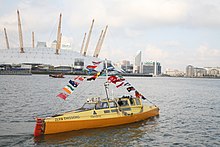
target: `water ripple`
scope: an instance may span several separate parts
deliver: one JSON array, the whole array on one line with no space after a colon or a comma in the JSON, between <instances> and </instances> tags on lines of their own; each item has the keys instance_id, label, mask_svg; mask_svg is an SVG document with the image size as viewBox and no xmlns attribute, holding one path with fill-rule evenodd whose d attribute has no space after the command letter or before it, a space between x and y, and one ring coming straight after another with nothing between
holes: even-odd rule
<instances>
[{"instance_id":1,"label":"water ripple","mask_svg":"<svg viewBox=\"0 0 220 147\"><path fill-rule=\"evenodd\" d=\"M102 87L93 86L89 89L77 89L73 95L69 97L66 101L56 98L56 94L60 92L63 86L65 86L71 76L64 79L52 79L45 75L34 75L32 76L0 76L0 81L1 85L0 92L0 146L33 146L37 145L44 146L129 146L220 146L220 101L219 97L220 93L220 80L208 79L195 79L173 78L128 78L129 81L140 91L152 101L160 107L160 116L136 123L119 126L95 129L83 130L44 136L36 138L32 137L35 124L34 118L38 116L43 117L49 116L59 112L64 112L81 106L84 101L89 98L92 93L96 92L95 95L106 95ZM118 93L114 92L114 96L121 96L125 92L121 88ZM103 80L97 80L97 84L103 85ZM88 83L85 87L89 86ZM87 92L82 94L83 91Z\"/></svg>"}]
</instances>

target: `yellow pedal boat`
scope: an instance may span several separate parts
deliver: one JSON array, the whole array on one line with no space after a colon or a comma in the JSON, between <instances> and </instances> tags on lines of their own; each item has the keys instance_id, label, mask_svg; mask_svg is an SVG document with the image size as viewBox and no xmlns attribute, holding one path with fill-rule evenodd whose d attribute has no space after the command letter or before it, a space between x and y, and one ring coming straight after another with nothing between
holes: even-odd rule
<instances>
[{"instance_id":1,"label":"yellow pedal boat","mask_svg":"<svg viewBox=\"0 0 220 147\"><path fill-rule=\"evenodd\" d=\"M150 118L159 115L159 107L152 105L147 105L143 104L140 98L133 97L126 97L111 99L103 99L101 100L97 98L87 101L81 108L61 114L50 117L44 118L36 118L36 126L34 132L34 136L39 136L45 134L51 134L64 132L83 129L95 128L111 126L126 124L136 122Z\"/></svg>"}]
</instances>

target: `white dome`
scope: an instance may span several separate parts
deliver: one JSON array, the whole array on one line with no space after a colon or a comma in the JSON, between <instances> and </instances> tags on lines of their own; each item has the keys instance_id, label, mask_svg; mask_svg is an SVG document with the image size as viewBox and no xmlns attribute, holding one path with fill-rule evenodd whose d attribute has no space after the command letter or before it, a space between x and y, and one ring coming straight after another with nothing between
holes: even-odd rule
<instances>
[{"instance_id":1,"label":"white dome","mask_svg":"<svg viewBox=\"0 0 220 147\"><path fill-rule=\"evenodd\" d=\"M84 65L87 65L92 63L92 61L101 61L99 60L101 59L90 56L83 56L79 53L75 51L69 50L60 49L60 54L55 54L55 49L53 48L24 48L24 52L26 53L20 53L20 49L18 48L11 48L9 49L1 49L0 52L0 63L21 64L19 63L46 64L56 66L64 66L62 65L69 66L73 66L76 58L79 59L79 58L84 60Z\"/></svg>"}]
</instances>

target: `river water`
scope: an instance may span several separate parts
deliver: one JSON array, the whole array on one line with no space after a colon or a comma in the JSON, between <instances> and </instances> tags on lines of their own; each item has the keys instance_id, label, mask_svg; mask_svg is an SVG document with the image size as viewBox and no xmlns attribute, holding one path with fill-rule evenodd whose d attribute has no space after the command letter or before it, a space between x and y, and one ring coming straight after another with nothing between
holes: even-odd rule
<instances>
[{"instance_id":1,"label":"river water","mask_svg":"<svg viewBox=\"0 0 220 147\"><path fill-rule=\"evenodd\" d=\"M0 146L33 146L37 145L44 146L130 146L220 146L220 79L198 79L176 78L164 78L128 77L127 80L137 89L142 93L152 102L160 107L160 115L154 118L136 123L118 126L95 129L83 130L44 136L34 139L33 134L35 123L34 119L36 116L43 117L48 116L80 107L86 99L91 97L105 94L103 86L104 79L99 79L94 82L85 83L81 84L75 92L65 101L56 97L57 95L73 76L67 76L63 79L54 79L47 76L49 75L43 75L21 76L5 75L0 77ZM110 97L115 96L122 96L125 91L123 88L116 89L113 84L110 91Z\"/></svg>"}]
</instances>

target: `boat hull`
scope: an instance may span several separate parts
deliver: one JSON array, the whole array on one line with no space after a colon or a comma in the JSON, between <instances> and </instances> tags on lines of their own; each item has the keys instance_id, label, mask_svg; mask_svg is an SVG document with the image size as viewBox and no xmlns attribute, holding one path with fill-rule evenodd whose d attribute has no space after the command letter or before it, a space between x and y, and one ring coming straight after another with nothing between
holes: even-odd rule
<instances>
[{"instance_id":1,"label":"boat hull","mask_svg":"<svg viewBox=\"0 0 220 147\"><path fill-rule=\"evenodd\" d=\"M43 134L51 134L64 132L76 130L86 129L93 128L97 128L111 126L126 124L136 122L147 119L151 117L159 115L159 111L158 107L152 107L150 110L144 111L140 113L134 114L123 115L115 117L109 118L98 118L94 117L93 119L81 120L77 120L59 121L45 121L44 124Z\"/></svg>"}]
</instances>

